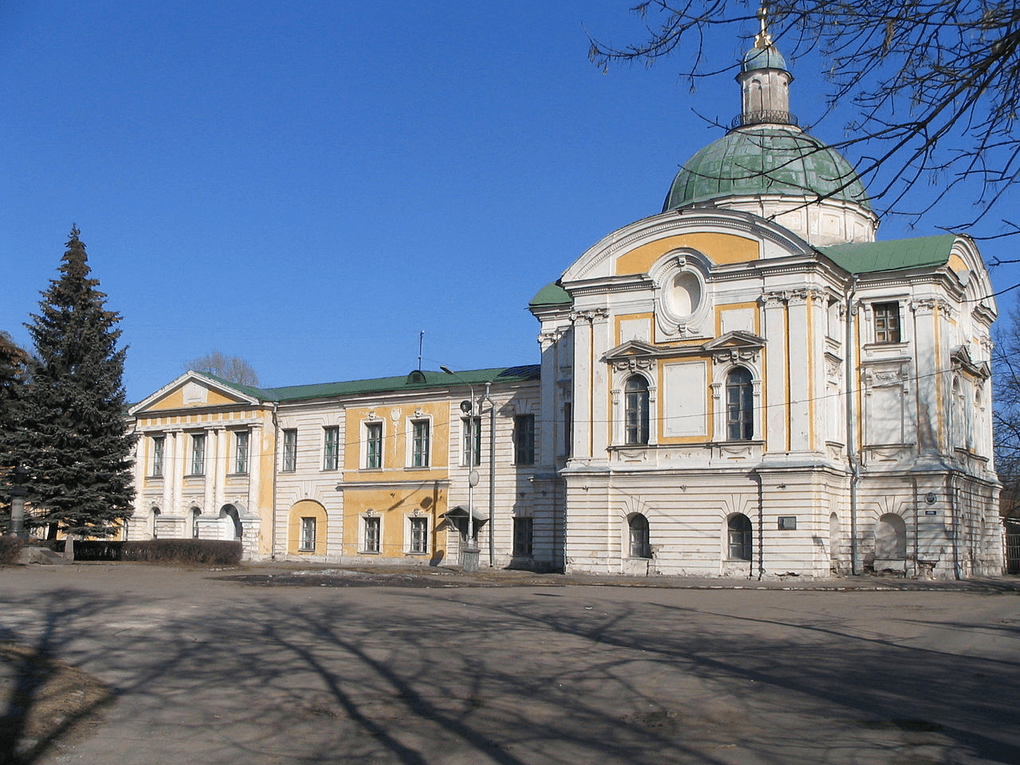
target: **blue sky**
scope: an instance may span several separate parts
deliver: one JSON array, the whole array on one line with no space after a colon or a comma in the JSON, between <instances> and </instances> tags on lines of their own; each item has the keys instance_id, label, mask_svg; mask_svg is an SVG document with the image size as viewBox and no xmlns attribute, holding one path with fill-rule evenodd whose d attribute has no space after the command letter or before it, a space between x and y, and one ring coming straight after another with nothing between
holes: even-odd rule
<instances>
[{"instance_id":1,"label":"blue sky","mask_svg":"<svg viewBox=\"0 0 1020 765\"><path fill-rule=\"evenodd\" d=\"M425 366L467 369L538 362L537 323L525 309L530 298L602 235L658 211L678 165L722 133L691 111L726 123L739 112L739 93L729 71L691 90L671 61L601 72L588 62L586 33L623 43L641 38L641 26L625 0L496 3L179 0L4 0L0 7L0 327L28 346L26 323L56 271L71 224L77 224L109 306L122 314L123 339L130 346L125 376L129 400L139 400L179 375L185 362L215 349L250 360L267 387L403 374L417 365L419 331L425 330ZM820 64L806 59L790 62L795 74L791 108L809 125L822 115ZM725 38L709 44L722 67L748 48L748 39ZM936 233L934 220L911 232L887 220L880 239ZM842 137L839 115L811 130L825 141ZM1020 280L1016 267L992 273L998 289ZM1009 257L1009 241L982 245L985 256Z\"/></svg>"}]
</instances>

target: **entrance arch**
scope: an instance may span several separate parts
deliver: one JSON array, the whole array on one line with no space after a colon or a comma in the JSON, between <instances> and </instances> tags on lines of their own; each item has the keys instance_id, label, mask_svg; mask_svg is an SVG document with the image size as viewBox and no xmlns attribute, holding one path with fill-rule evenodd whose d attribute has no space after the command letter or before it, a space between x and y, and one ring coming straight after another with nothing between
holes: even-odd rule
<instances>
[{"instance_id":1,"label":"entrance arch","mask_svg":"<svg viewBox=\"0 0 1020 765\"><path fill-rule=\"evenodd\" d=\"M896 514L888 513L880 517L875 528L875 548L874 553L876 570L887 568L904 569L906 558L906 526L903 518Z\"/></svg>"}]
</instances>

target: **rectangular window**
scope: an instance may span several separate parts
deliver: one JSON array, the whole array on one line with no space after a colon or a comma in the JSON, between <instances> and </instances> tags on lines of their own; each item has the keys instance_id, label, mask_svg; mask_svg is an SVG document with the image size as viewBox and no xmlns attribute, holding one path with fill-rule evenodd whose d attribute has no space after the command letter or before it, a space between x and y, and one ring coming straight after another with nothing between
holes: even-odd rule
<instances>
[{"instance_id":1,"label":"rectangular window","mask_svg":"<svg viewBox=\"0 0 1020 765\"><path fill-rule=\"evenodd\" d=\"M382 422L372 422L366 424L365 428L366 438L366 460L365 465L366 469L378 469L382 468Z\"/></svg>"},{"instance_id":2,"label":"rectangular window","mask_svg":"<svg viewBox=\"0 0 1020 765\"><path fill-rule=\"evenodd\" d=\"M413 432L412 457L412 467L429 467L430 433L430 424L428 420L416 420L412 422Z\"/></svg>"},{"instance_id":3,"label":"rectangular window","mask_svg":"<svg viewBox=\"0 0 1020 765\"><path fill-rule=\"evenodd\" d=\"M535 463L535 418L533 414L515 415L514 422L515 465L531 465Z\"/></svg>"},{"instance_id":4,"label":"rectangular window","mask_svg":"<svg viewBox=\"0 0 1020 765\"><path fill-rule=\"evenodd\" d=\"M377 517L366 517L364 520L364 541L363 552L370 553L380 553L381 519Z\"/></svg>"},{"instance_id":5,"label":"rectangular window","mask_svg":"<svg viewBox=\"0 0 1020 765\"><path fill-rule=\"evenodd\" d=\"M151 468L150 475L153 477L163 477L163 472L165 436L154 436L152 439Z\"/></svg>"},{"instance_id":6,"label":"rectangular window","mask_svg":"<svg viewBox=\"0 0 1020 765\"><path fill-rule=\"evenodd\" d=\"M190 474L195 476L204 475L205 450L206 440L205 434L194 434L192 437L192 452L191 469Z\"/></svg>"},{"instance_id":7,"label":"rectangular window","mask_svg":"<svg viewBox=\"0 0 1020 765\"><path fill-rule=\"evenodd\" d=\"M316 519L313 517L302 517L301 522L300 551L312 552L315 550L316 536Z\"/></svg>"},{"instance_id":8,"label":"rectangular window","mask_svg":"<svg viewBox=\"0 0 1020 765\"><path fill-rule=\"evenodd\" d=\"M409 519L410 523L410 543L409 552L413 553L424 554L428 552L428 518L423 518L413 517Z\"/></svg>"},{"instance_id":9,"label":"rectangular window","mask_svg":"<svg viewBox=\"0 0 1020 765\"><path fill-rule=\"evenodd\" d=\"M282 470L285 472L292 472L296 471L297 450L297 429L288 429L283 431L283 453Z\"/></svg>"},{"instance_id":10,"label":"rectangular window","mask_svg":"<svg viewBox=\"0 0 1020 765\"><path fill-rule=\"evenodd\" d=\"M901 343L899 311L899 305L896 301L888 303L877 303L872 306L875 322L875 343Z\"/></svg>"},{"instance_id":11,"label":"rectangular window","mask_svg":"<svg viewBox=\"0 0 1020 765\"><path fill-rule=\"evenodd\" d=\"M479 466L481 461L481 417L475 417L473 418L463 418L462 423L463 438L462 447L462 463L466 466ZM473 449L470 447L473 441Z\"/></svg>"},{"instance_id":12,"label":"rectangular window","mask_svg":"<svg viewBox=\"0 0 1020 765\"><path fill-rule=\"evenodd\" d=\"M323 470L333 471L338 469L339 451L339 426L328 426L324 430Z\"/></svg>"},{"instance_id":13,"label":"rectangular window","mask_svg":"<svg viewBox=\"0 0 1020 765\"><path fill-rule=\"evenodd\" d=\"M250 434L246 431L235 433L235 473L242 474L248 472L249 447Z\"/></svg>"},{"instance_id":14,"label":"rectangular window","mask_svg":"<svg viewBox=\"0 0 1020 765\"><path fill-rule=\"evenodd\" d=\"M531 556L533 551L533 519L529 517L519 517L513 519L513 556Z\"/></svg>"}]
</instances>

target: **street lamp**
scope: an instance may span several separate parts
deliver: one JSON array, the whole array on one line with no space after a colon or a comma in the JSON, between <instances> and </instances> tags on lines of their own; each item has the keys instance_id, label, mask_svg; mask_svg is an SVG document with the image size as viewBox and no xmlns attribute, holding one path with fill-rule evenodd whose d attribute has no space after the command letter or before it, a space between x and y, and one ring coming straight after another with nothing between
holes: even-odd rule
<instances>
[{"instance_id":1,"label":"street lamp","mask_svg":"<svg viewBox=\"0 0 1020 765\"><path fill-rule=\"evenodd\" d=\"M476 568L478 548L473 543L474 534L473 511L473 488L479 478L474 465L475 438L474 427L474 405L475 399L473 385L446 366L441 365L440 369L445 373L457 379L469 388L470 401L461 401L460 408L468 416L467 431L467 450L468 454L467 465L469 469L468 484L468 507L467 536L463 553L465 553L463 563L467 569L471 567L469 560L471 555L475 556L473 563Z\"/></svg>"}]
</instances>

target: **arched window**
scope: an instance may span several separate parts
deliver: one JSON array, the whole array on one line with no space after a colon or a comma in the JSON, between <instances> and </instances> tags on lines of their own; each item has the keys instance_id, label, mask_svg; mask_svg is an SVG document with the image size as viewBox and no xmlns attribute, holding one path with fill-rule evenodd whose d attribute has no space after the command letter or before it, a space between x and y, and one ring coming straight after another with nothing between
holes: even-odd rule
<instances>
[{"instance_id":1,"label":"arched window","mask_svg":"<svg viewBox=\"0 0 1020 765\"><path fill-rule=\"evenodd\" d=\"M160 508L153 506L151 509L151 538L154 539L158 538L158 520L161 513Z\"/></svg>"},{"instance_id":2,"label":"arched window","mask_svg":"<svg viewBox=\"0 0 1020 765\"><path fill-rule=\"evenodd\" d=\"M642 514L638 513L633 515L629 518L630 557L641 558L651 558L650 539L649 524L647 518Z\"/></svg>"},{"instance_id":3,"label":"arched window","mask_svg":"<svg viewBox=\"0 0 1020 765\"><path fill-rule=\"evenodd\" d=\"M727 440L751 440L754 434L753 407L753 392L752 375L748 369L741 367L737 367L730 371L726 379Z\"/></svg>"},{"instance_id":4,"label":"arched window","mask_svg":"<svg viewBox=\"0 0 1020 765\"><path fill-rule=\"evenodd\" d=\"M191 510L191 518L192 534L193 538L199 538L199 532L198 519L201 514L201 510L197 507L193 507Z\"/></svg>"},{"instance_id":5,"label":"arched window","mask_svg":"<svg viewBox=\"0 0 1020 765\"><path fill-rule=\"evenodd\" d=\"M627 380L625 387L625 444L647 444L649 440L649 390L647 381L641 375L634 375Z\"/></svg>"},{"instance_id":6,"label":"arched window","mask_svg":"<svg viewBox=\"0 0 1020 765\"><path fill-rule=\"evenodd\" d=\"M743 514L735 514L728 519L728 558L734 560L752 561L752 527L749 518Z\"/></svg>"}]
</instances>

